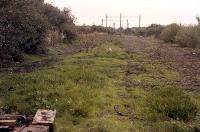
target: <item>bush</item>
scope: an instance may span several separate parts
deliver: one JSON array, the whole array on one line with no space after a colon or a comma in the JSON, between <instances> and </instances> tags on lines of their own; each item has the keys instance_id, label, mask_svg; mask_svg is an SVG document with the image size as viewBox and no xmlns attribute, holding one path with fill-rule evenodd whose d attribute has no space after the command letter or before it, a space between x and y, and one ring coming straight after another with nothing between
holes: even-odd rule
<instances>
[{"instance_id":1,"label":"bush","mask_svg":"<svg viewBox=\"0 0 200 132\"><path fill-rule=\"evenodd\" d=\"M200 47L200 37L199 39L200 33L200 29L198 27L194 27L191 26L187 27L181 27L180 31L177 33L176 38L176 42L182 47L191 47L193 48Z\"/></svg>"},{"instance_id":2,"label":"bush","mask_svg":"<svg viewBox=\"0 0 200 132\"><path fill-rule=\"evenodd\" d=\"M165 42L169 42L173 43L175 42L181 46L182 47L183 47L200 48L200 37L199 39L200 33L200 18L198 17L196 17L197 21L198 21L198 25L196 26L179 26L176 24L172 24L165 27L162 31L159 37L161 39L165 41Z\"/></svg>"},{"instance_id":3,"label":"bush","mask_svg":"<svg viewBox=\"0 0 200 132\"><path fill-rule=\"evenodd\" d=\"M143 28L136 28L135 34L138 36L146 36L147 29L142 27Z\"/></svg>"},{"instance_id":4,"label":"bush","mask_svg":"<svg viewBox=\"0 0 200 132\"><path fill-rule=\"evenodd\" d=\"M146 28L147 32L146 30L146 36L155 36L155 38L158 38L161 33L161 32L163 28L163 26L155 24L153 24Z\"/></svg>"},{"instance_id":5,"label":"bush","mask_svg":"<svg viewBox=\"0 0 200 132\"><path fill-rule=\"evenodd\" d=\"M12 0L8 1L6 0L2 0L0 3L1 7L0 14L2 14L1 18L0 19L0 29L1 33L0 38L0 58L7 59L9 58L11 60L18 61L23 58L22 57L22 53L24 52L29 53L34 53L43 52L42 43L43 43L45 39L45 35L47 28L48 27L45 19L40 13L40 7L41 1L27 0Z\"/></svg>"},{"instance_id":6,"label":"bush","mask_svg":"<svg viewBox=\"0 0 200 132\"><path fill-rule=\"evenodd\" d=\"M167 26L162 30L162 31L159 37L161 37L159 38L165 41L165 42L169 42L174 43L175 41L176 36L180 28L181 27L176 24L171 24Z\"/></svg>"},{"instance_id":7,"label":"bush","mask_svg":"<svg viewBox=\"0 0 200 132\"><path fill-rule=\"evenodd\" d=\"M44 16L46 16L48 20L48 22L51 27L51 28L55 28L64 34L64 41L67 42L72 42L72 40L74 40L76 36L76 33L74 21L75 19L73 15L72 15L70 10L66 8L65 7L63 11L62 9L62 11L57 8L52 6L53 5L47 4L45 4L44 7Z\"/></svg>"},{"instance_id":8,"label":"bush","mask_svg":"<svg viewBox=\"0 0 200 132\"><path fill-rule=\"evenodd\" d=\"M72 43L72 42L77 36L76 32L76 28L74 24L64 24L62 27L63 32L64 36L64 40L62 41L69 43L67 42L71 43Z\"/></svg>"},{"instance_id":9,"label":"bush","mask_svg":"<svg viewBox=\"0 0 200 132\"><path fill-rule=\"evenodd\" d=\"M88 34L89 33L94 33L96 32L103 33L113 34L117 31L115 29L111 27L107 27L107 28L102 26L98 26L94 25L90 26L82 25L84 26L78 26L77 29L79 33L84 33Z\"/></svg>"},{"instance_id":10,"label":"bush","mask_svg":"<svg viewBox=\"0 0 200 132\"><path fill-rule=\"evenodd\" d=\"M0 9L1 7L0 14L1 14L0 21L0 55L1 63L9 62L14 61L21 61L23 58L23 53L29 53L33 54L40 53L45 53L45 47L44 45L48 29L49 30L55 29L64 33L66 41L70 41L76 37L74 21L74 17L71 15L70 10L66 9L62 11L55 7L49 4L45 4L43 0L0 0Z\"/></svg>"},{"instance_id":11,"label":"bush","mask_svg":"<svg viewBox=\"0 0 200 132\"><path fill-rule=\"evenodd\" d=\"M76 27L78 32L79 33L83 33L88 34L86 33L91 33L91 27L90 26L82 25L83 26L78 26Z\"/></svg>"},{"instance_id":12,"label":"bush","mask_svg":"<svg viewBox=\"0 0 200 132\"><path fill-rule=\"evenodd\" d=\"M106 32L107 31L105 27L101 26L98 26L95 25L91 26L91 32Z\"/></svg>"},{"instance_id":13,"label":"bush","mask_svg":"<svg viewBox=\"0 0 200 132\"><path fill-rule=\"evenodd\" d=\"M148 104L150 108L150 110L166 117L172 118L173 119L177 119L185 121L187 121L196 116L197 110L197 109L196 105L192 102L190 98L182 89L178 88L162 88L152 91L151 93L148 97Z\"/></svg>"}]
</instances>

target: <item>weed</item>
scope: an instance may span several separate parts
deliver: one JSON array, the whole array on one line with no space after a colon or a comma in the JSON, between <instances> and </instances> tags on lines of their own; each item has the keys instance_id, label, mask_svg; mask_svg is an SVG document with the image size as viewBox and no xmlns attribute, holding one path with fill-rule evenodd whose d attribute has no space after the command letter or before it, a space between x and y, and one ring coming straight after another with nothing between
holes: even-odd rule
<instances>
[{"instance_id":1,"label":"weed","mask_svg":"<svg viewBox=\"0 0 200 132\"><path fill-rule=\"evenodd\" d=\"M166 117L168 117L177 120L189 121L189 120L194 118L195 117L197 112L197 108L195 104L191 101L190 97L180 88L172 88L168 87L170 88L161 88L151 91L151 95L150 93L147 99L148 100L148 104L151 110Z\"/></svg>"}]
</instances>

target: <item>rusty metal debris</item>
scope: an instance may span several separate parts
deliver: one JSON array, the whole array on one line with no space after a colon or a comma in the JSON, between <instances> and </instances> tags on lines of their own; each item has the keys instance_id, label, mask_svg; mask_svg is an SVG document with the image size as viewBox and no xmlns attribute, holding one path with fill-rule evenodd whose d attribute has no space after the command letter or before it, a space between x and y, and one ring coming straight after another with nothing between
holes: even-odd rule
<instances>
[{"instance_id":1,"label":"rusty metal debris","mask_svg":"<svg viewBox=\"0 0 200 132\"><path fill-rule=\"evenodd\" d=\"M4 115L0 116L0 132L55 132L55 127L54 122L55 124L56 111L49 110L45 110L39 109L35 115L33 118L33 116L23 115Z\"/></svg>"}]
</instances>

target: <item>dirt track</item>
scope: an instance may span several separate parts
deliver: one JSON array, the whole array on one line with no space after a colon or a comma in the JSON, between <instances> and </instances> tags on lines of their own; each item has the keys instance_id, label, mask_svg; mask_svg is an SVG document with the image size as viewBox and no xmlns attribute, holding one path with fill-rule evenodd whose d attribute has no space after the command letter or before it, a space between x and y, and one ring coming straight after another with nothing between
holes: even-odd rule
<instances>
[{"instance_id":1,"label":"dirt track","mask_svg":"<svg viewBox=\"0 0 200 132\"><path fill-rule=\"evenodd\" d=\"M173 68L177 71L178 71L182 79L177 82L178 83L182 85L187 89L190 90L200 90L200 79L199 81L200 73L200 49L183 48L179 47L175 44L164 43L164 42L157 40L149 38L137 37L128 37L127 41L133 41L134 45L131 49L129 45L129 52L141 52L148 53L152 61L157 61L161 63L169 66Z\"/></svg>"},{"instance_id":2,"label":"dirt track","mask_svg":"<svg viewBox=\"0 0 200 132\"><path fill-rule=\"evenodd\" d=\"M179 47L175 44L171 44L165 43L161 41L149 38L140 37L126 36L123 40L126 44L126 45L128 51L127 52L137 53L138 52L148 53L152 61L158 61L167 65L175 69L179 72L181 76L181 81L180 79L177 83L181 84L189 90L200 90L200 79L199 81L200 75L200 49L196 49L196 50L188 48L181 48ZM80 51L79 47L70 46L69 48L65 49L59 49L58 59L52 58L54 57L49 57L42 60L16 67L8 68L4 69L0 69L0 72L10 71L18 73L23 72L30 72L36 69L42 68L43 67L52 65L57 62L58 62L62 55L63 56L74 54Z\"/></svg>"},{"instance_id":3,"label":"dirt track","mask_svg":"<svg viewBox=\"0 0 200 132\"><path fill-rule=\"evenodd\" d=\"M76 46L71 45L66 48L58 48L57 50L58 54L56 56L52 56L46 57L44 59L30 63L31 64L26 64L18 66L13 66L5 68L0 69L0 72L9 72L7 71L12 72L19 73L30 72L34 70L49 66L50 66L58 62L63 59L61 58L64 56L71 55L79 52L80 50L80 48Z\"/></svg>"}]
</instances>

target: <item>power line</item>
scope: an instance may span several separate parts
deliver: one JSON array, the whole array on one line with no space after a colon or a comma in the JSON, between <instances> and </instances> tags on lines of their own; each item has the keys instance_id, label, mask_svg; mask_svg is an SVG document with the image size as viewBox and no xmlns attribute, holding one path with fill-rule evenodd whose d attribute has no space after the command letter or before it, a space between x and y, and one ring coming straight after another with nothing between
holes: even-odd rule
<instances>
[{"instance_id":1,"label":"power line","mask_svg":"<svg viewBox=\"0 0 200 132\"><path fill-rule=\"evenodd\" d=\"M109 19L106 21L117 21L119 20Z\"/></svg>"},{"instance_id":2,"label":"power line","mask_svg":"<svg viewBox=\"0 0 200 132\"><path fill-rule=\"evenodd\" d=\"M107 16L110 18L119 18L119 16Z\"/></svg>"},{"instance_id":3,"label":"power line","mask_svg":"<svg viewBox=\"0 0 200 132\"><path fill-rule=\"evenodd\" d=\"M113 27L117 26L116 25L116 22L119 22L119 27L122 28L123 24L122 26L122 22L125 22L126 21L127 28L131 27L130 26L130 18L132 21L133 18L138 19L138 27L141 27L141 15L138 16L140 17L136 16L123 16L121 12L119 16L110 16L106 14L105 22L106 20L105 24L106 22L106 27L108 27L108 22L113 22ZM104 25L104 21L102 18L101 22L102 20L102 27Z\"/></svg>"},{"instance_id":4,"label":"power line","mask_svg":"<svg viewBox=\"0 0 200 132\"><path fill-rule=\"evenodd\" d=\"M123 16L123 18L138 18L138 16Z\"/></svg>"}]
</instances>

